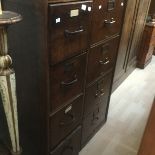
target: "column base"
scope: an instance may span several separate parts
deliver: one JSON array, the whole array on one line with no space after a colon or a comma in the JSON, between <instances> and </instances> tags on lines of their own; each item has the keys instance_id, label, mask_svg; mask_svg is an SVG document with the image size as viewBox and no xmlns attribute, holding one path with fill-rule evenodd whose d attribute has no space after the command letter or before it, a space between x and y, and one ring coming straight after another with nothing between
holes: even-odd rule
<instances>
[{"instance_id":1,"label":"column base","mask_svg":"<svg viewBox=\"0 0 155 155\"><path fill-rule=\"evenodd\" d=\"M11 151L11 155L21 155L22 154L22 150L21 148L19 152L15 152Z\"/></svg>"}]
</instances>

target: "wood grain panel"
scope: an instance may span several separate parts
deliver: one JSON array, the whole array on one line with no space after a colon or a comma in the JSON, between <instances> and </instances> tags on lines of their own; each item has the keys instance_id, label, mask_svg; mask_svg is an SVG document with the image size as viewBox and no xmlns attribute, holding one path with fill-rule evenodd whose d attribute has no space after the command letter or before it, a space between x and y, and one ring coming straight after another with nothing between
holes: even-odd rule
<instances>
[{"instance_id":1,"label":"wood grain panel","mask_svg":"<svg viewBox=\"0 0 155 155\"><path fill-rule=\"evenodd\" d=\"M131 32L133 27L133 23L135 14L135 10L137 5L137 0L129 0L126 5L126 10L124 19L124 23L122 33L119 49L118 54L116 66L114 79L114 83L116 81L124 74L125 70L125 63L127 51L129 43L129 41L131 38Z\"/></svg>"},{"instance_id":2,"label":"wood grain panel","mask_svg":"<svg viewBox=\"0 0 155 155\"><path fill-rule=\"evenodd\" d=\"M151 0L140 0L139 5L139 6L136 18L133 34L132 41L130 48L130 50L127 65L127 70L132 64L133 66L133 62L136 60L137 56L137 52L140 46L140 44L142 37L144 29L145 23L146 23L146 19L150 4Z\"/></svg>"},{"instance_id":3,"label":"wood grain panel","mask_svg":"<svg viewBox=\"0 0 155 155\"><path fill-rule=\"evenodd\" d=\"M148 12L150 1L151 0L128 0L125 14L124 23L120 45L118 55L116 66L115 74L114 79L113 90L115 90L128 76L136 67L137 57L137 50L139 49L140 41L141 41L144 28L147 14Z\"/></svg>"},{"instance_id":4,"label":"wood grain panel","mask_svg":"<svg viewBox=\"0 0 155 155\"><path fill-rule=\"evenodd\" d=\"M51 60L51 64L55 64L62 61L66 59L74 56L85 51L90 46L88 45L89 25L90 11L82 9L82 6L91 7L91 1L86 1L82 2L78 2L55 4L49 5L49 18L50 40L49 41Z\"/></svg>"},{"instance_id":5,"label":"wood grain panel","mask_svg":"<svg viewBox=\"0 0 155 155\"><path fill-rule=\"evenodd\" d=\"M140 48L138 52L137 63L137 67L142 68L142 69L147 65L148 65L152 58L153 53L155 45L155 42L154 37L155 33L153 34L154 27L153 26L149 26L147 25L146 24L145 29L143 33L142 42L141 40Z\"/></svg>"},{"instance_id":6,"label":"wood grain panel","mask_svg":"<svg viewBox=\"0 0 155 155\"><path fill-rule=\"evenodd\" d=\"M142 141L139 151L138 155L154 155L155 153L155 99L154 101L150 115L148 121L145 131Z\"/></svg>"}]
</instances>

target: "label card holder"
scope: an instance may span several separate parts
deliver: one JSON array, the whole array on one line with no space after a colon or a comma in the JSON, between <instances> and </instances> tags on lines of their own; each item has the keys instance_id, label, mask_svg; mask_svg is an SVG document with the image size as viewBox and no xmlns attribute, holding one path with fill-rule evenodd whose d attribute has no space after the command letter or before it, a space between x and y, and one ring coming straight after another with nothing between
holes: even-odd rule
<instances>
[{"instance_id":1,"label":"label card holder","mask_svg":"<svg viewBox=\"0 0 155 155\"><path fill-rule=\"evenodd\" d=\"M70 10L70 17L74 17L79 16L79 9L73 9L75 10Z\"/></svg>"}]
</instances>

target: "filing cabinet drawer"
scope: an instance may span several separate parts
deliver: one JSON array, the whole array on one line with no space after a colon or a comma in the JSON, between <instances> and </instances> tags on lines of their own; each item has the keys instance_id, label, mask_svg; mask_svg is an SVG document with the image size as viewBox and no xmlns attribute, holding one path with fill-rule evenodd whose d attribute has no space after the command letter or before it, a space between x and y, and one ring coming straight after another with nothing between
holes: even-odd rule
<instances>
[{"instance_id":1,"label":"filing cabinet drawer","mask_svg":"<svg viewBox=\"0 0 155 155\"><path fill-rule=\"evenodd\" d=\"M108 38L114 35L116 35L120 33L122 21L122 17L124 8L124 0L109 0L105 1L101 0L95 0L94 3L92 17L92 23L91 40L91 44L93 44L100 41Z\"/></svg>"},{"instance_id":2,"label":"filing cabinet drawer","mask_svg":"<svg viewBox=\"0 0 155 155\"><path fill-rule=\"evenodd\" d=\"M83 93L84 85L86 62L86 54L83 54L79 56L69 60L61 64L52 67L51 72L51 111L55 111L56 110L65 104L70 100L82 93Z\"/></svg>"},{"instance_id":3,"label":"filing cabinet drawer","mask_svg":"<svg viewBox=\"0 0 155 155\"><path fill-rule=\"evenodd\" d=\"M119 37L116 38L111 40L105 43L98 46L92 48L89 53L88 64L87 80L87 84L88 84L93 81L101 75L102 75L109 70L114 67L116 57L118 46L119 41Z\"/></svg>"},{"instance_id":4,"label":"filing cabinet drawer","mask_svg":"<svg viewBox=\"0 0 155 155\"><path fill-rule=\"evenodd\" d=\"M85 117L83 121L82 136L82 145L84 145L97 131L99 126L103 125L105 123L106 119L106 107L104 106L98 106L97 108L93 110L93 112L89 114L89 115Z\"/></svg>"},{"instance_id":5,"label":"filing cabinet drawer","mask_svg":"<svg viewBox=\"0 0 155 155\"><path fill-rule=\"evenodd\" d=\"M59 142L63 139L76 127L81 123L83 110L82 111L83 105L83 96L80 96L68 105L64 107L64 108L53 115L50 119L50 123L51 129L50 127L51 139L51 148L55 147Z\"/></svg>"},{"instance_id":6,"label":"filing cabinet drawer","mask_svg":"<svg viewBox=\"0 0 155 155\"><path fill-rule=\"evenodd\" d=\"M110 88L112 80L112 73L109 73L109 74L104 77L103 77L99 80L96 82L91 86L86 89L85 99L85 103L84 114L85 116L89 114L89 113L93 111L92 110L98 106L106 105L108 104L108 100L110 95Z\"/></svg>"},{"instance_id":7,"label":"filing cabinet drawer","mask_svg":"<svg viewBox=\"0 0 155 155\"><path fill-rule=\"evenodd\" d=\"M82 1L80 2L75 2L56 4L51 4L49 7L49 13L50 41L50 45L51 63L54 64L59 62L65 59L73 56L77 54L82 52L88 48L88 36L89 30L88 30L90 19L91 1Z\"/></svg>"},{"instance_id":8,"label":"filing cabinet drawer","mask_svg":"<svg viewBox=\"0 0 155 155\"><path fill-rule=\"evenodd\" d=\"M81 134L81 127L79 127L70 135L62 142L61 143L61 144L57 146L59 147L55 147L57 148L51 152L50 155L78 155L80 150Z\"/></svg>"}]
</instances>

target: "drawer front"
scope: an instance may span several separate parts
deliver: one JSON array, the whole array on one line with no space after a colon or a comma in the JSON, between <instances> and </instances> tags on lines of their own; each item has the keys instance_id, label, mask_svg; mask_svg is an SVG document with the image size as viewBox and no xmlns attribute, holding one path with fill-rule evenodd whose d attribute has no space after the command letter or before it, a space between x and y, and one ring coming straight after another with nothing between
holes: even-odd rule
<instances>
[{"instance_id":1,"label":"drawer front","mask_svg":"<svg viewBox=\"0 0 155 155\"><path fill-rule=\"evenodd\" d=\"M98 46L92 48L89 53L88 64L87 82L87 84L88 84L93 81L101 75L102 75L109 70L114 67L115 62L116 58L117 50L119 41L119 37L116 38Z\"/></svg>"},{"instance_id":2,"label":"drawer front","mask_svg":"<svg viewBox=\"0 0 155 155\"><path fill-rule=\"evenodd\" d=\"M81 134L81 127L79 127L70 135L62 142L61 143L61 144L57 146L55 150L51 151L50 155L78 155L78 154L80 150Z\"/></svg>"},{"instance_id":3,"label":"drawer front","mask_svg":"<svg viewBox=\"0 0 155 155\"><path fill-rule=\"evenodd\" d=\"M84 85L85 74L86 62L86 54L83 54L73 59L69 60L62 64L57 65L53 67L52 66L51 77L51 111L55 111L56 110L65 104L70 100L74 98L80 94L83 93Z\"/></svg>"},{"instance_id":4,"label":"drawer front","mask_svg":"<svg viewBox=\"0 0 155 155\"><path fill-rule=\"evenodd\" d=\"M91 137L95 134L98 128L98 126L99 126L105 123L106 109L104 106L98 106L92 113L85 117L83 121L82 136L82 145L86 144Z\"/></svg>"},{"instance_id":5,"label":"drawer front","mask_svg":"<svg viewBox=\"0 0 155 155\"><path fill-rule=\"evenodd\" d=\"M87 115L93 111L93 109L100 105L102 106L103 105L107 106L110 93L110 88L112 80L112 73L109 73L109 74L102 78L96 82L91 86L87 88L85 98L84 114L85 116Z\"/></svg>"},{"instance_id":6,"label":"drawer front","mask_svg":"<svg viewBox=\"0 0 155 155\"><path fill-rule=\"evenodd\" d=\"M73 56L81 52L82 52L88 48L88 30L90 19L90 12L88 8L91 8L91 2L85 1L81 2L76 2L50 5L49 8L49 20L50 26L49 24L50 30L50 45L51 63L54 64L59 62L65 59Z\"/></svg>"},{"instance_id":7,"label":"drawer front","mask_svg":"<svg viewBox=\"0 0 155 155\"><path fill-rule=\"evenodd\" d=\"M110 37L114 35L119 34L121 29L122 19L124 7L124 0L109 0L105 1L101 0L95 0L94 3L93 11L92 16L93 16L92 21L91 41L91 44L93 44L100 41Z\"/></svg>"},{"instance_id":8,"label":"drawer front","mask_svg":"<svg viewBox=\"0 0 155 155\"><path fill-rule=\"evenodd\" d=\"M82 114L83 96L81 96L74 100L73 102L66 106L61 110L52 116L50 120L50 126L51 126L50 130L51 136L51 148L53 148L63 139L75 128L81 123L82 118Z\"/></svg>"}]
</instances>

